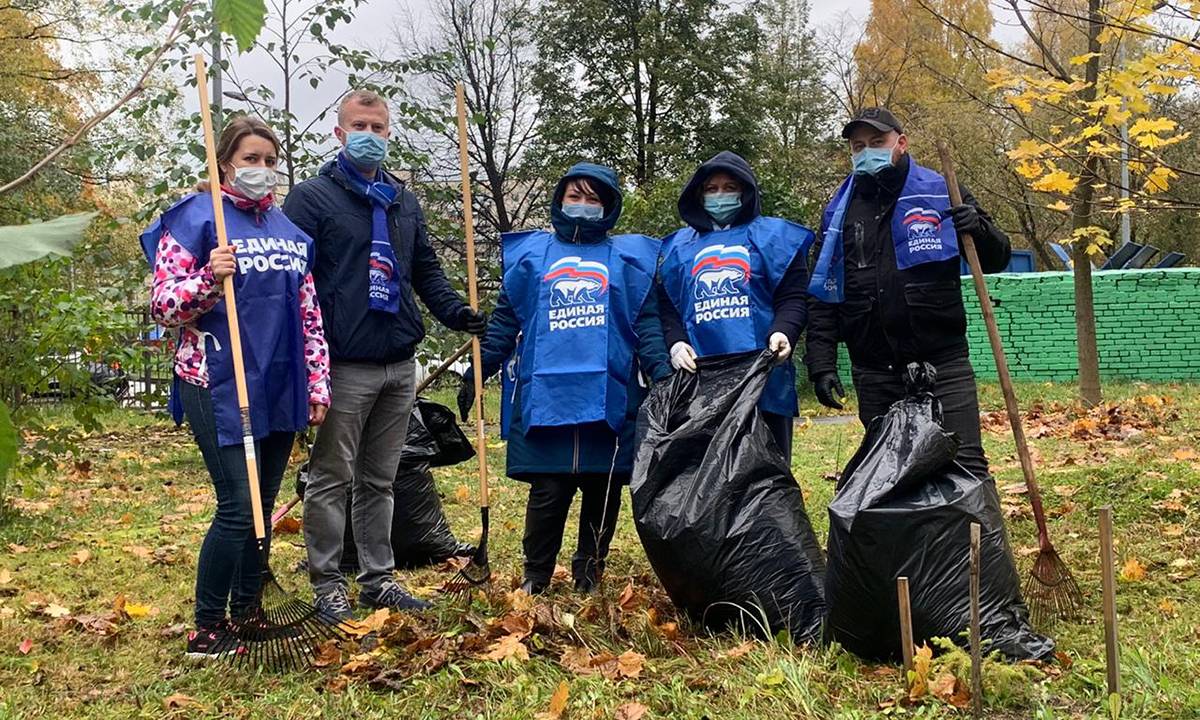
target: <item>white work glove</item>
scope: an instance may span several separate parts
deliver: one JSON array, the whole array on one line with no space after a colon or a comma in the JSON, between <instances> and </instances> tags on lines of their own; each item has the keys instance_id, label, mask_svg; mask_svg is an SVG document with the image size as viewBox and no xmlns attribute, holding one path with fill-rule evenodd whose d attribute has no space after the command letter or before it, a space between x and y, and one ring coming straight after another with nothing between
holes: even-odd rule
<instances>
[{"instance_id":1,"label":"white work glove","mask_svg":"<svg viewBox=\"0 0 1200 720\"><path fill-rule=\"evenodd\" d=\"M790 357L792 350L791 345L786 335L781 332L775 332L770 335L768 342L768 349L774 353L776 361L780 363L784 362Z\"/></svg>"},{"instance_id":2,"label":"white work glove","mask_svg":"<svg viewBox=\"0 0 1200 720\"><path fill-rule=\"evenodd\" d=\"M687 342L677 342L671 347L670 354L671 363L674 369L678 370L682 369L692 373L696 372L697 368L696 361L696 354L693 348Z\"/></svg>"}]
</instances>

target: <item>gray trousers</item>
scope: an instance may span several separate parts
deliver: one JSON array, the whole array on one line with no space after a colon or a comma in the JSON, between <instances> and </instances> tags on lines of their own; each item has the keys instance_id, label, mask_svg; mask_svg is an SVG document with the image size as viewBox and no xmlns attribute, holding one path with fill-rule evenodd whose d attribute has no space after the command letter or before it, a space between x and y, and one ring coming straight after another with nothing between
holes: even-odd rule
<instances>
[{"instance_id":1,"label":"gray trousers","mask_svg":"<svg viewBox=\"0 0 1200 720\"><path fill-rule=\"evenodd\" d=\"M339 570L346 518L346 488L353 483L353 497L350 518L356 543L360 571L358 582L365 588L375 590L393 575L394 559L390 541L393 507L393 484L399 464L415 394L415 375L413 359L387 365L335 361L331 368L331 406L323 425L319 427L311 454L309 480L305 496L303 521L310 579L316 593L322 594L347 583Z\"/></svg>"}]
</instances>

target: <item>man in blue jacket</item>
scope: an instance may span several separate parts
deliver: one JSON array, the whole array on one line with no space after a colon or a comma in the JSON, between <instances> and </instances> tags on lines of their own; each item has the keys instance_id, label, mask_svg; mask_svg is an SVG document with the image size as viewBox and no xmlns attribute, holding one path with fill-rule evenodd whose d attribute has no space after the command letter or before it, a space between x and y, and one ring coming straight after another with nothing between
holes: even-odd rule
<instances>
[{"instance_id":1,"label":"man in blue jacket","mask_svg":"<svg viewBox=\"0 0 1200 720\"><path fill-rule=\"evenodd\" d=\"M315 177L294 187L282 208L289 218L315 240L314 279L330 348L332 405L313 447L304 510L304 526L310 576L319 610L340 621L352 617L345 579L339 571L346 517L346 488L353 484L351 518L359 562L360 604L368 608L421 609L429 605L413 597L393 579L394 559L389 537L393 507L393 486L414 398L414 351L425 333L414 291L439 321L451 329L484 334L487 316L471 309L451 286L428 239L425 221L416 197L400 181L382 169L390 130L387 104L375 92L353 91L340 104L335 136L343 147L336 159L325 164Z\"/></svg>"}]
</instances>

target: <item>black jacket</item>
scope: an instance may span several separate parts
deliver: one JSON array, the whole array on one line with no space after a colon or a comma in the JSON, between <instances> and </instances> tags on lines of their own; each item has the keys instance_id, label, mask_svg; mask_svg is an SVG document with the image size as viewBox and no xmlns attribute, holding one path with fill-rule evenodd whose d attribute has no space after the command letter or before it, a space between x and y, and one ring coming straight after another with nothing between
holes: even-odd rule
<instances>
[{"instance_id":1,"label":"black jacket","mask_svg":"<svg viewBox=\"0 0 1200 720\"><path fill-rule=\"evenodd\" d=\"M714 221L703 208L702 187L708 177L718 171L724 171L739 179L743 187L741 208L729 225L739 225L747 223L760 216L760 192L756 177L748 163L740 156L732 152L723 151L701 165L683 189L678 204L678 209L681 219L698 232L702 233L714 230ZM808 307L807 302L808 268L805 253L797 253L777 287L773 299L774 319L766 337L760 339L765 347L770 334L783 331L794 348L807 322ZM660 281L658 285L658 305L666 346L668 350L676 343L690 341L678 310Z\"/></svg>"},{"instance_id":2,"label":"black jacket","mask_svg":"<svg viewBox=\"0 0 1200 720\"><path fill-rule=\"evenodd\" d=\"M810 297L805 361L811 379L837 370L837 343L846 342L852 366L885 370L902 368L910 361L940 362L968 355L965 312L962 300L959 258L918 265L902 271L897 268L891 233L892 213L909 169L909 158L906 154L896 166L885 170L876 177L858 177L847 209L843 229L845 264L845 298L842 304L828 304ZM973 236L984 273L1004 270L1012 253L1008 237L995 226L970 193L959 184L964 202L978 208L983 228Z\"/></svg>"},{"instance_id":3,"label":"black jacket","mask_svg":"<svg viewBox=\"0 0 1200 720\"><path fill-rule=\"evenodd\" d=\"M426 222L415 195L398 180L385 173L385 179L397 188L396 199L388 209L389 229L400 281L400 311L394 315L368 309L368 262L371 242L372 208L368 200L351 190L335 161L323 165L317 176L293 187L282 207L289 218L315 240L315 262L312 269L332 360L387 363L409 359L426 333L413 290L440 322L454 330L465 330L464 303L460 295L452 288L427 237Z\"/></svg>"}]
</instances>

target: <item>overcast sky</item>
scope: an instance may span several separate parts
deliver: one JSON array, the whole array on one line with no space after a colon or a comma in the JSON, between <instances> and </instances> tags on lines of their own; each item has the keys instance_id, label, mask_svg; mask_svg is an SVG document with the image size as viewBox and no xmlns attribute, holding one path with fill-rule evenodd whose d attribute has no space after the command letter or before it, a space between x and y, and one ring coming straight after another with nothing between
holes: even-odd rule
<instances>
[{"instance_id":1,"label":"overcast sky","mask_svg":"<svg viewBox=\"0 0 1200 720\"><path fill-rule=\"evenodd\" d=\"M399 50L398 37L419 36L432 21L430 6L434 0L369 0L357 9L353 22L338 28L332 36L338 43L381 51L387 48ZM865 22L870 10L870 0L813 0L810 23L817 28L839 25L844 22ZM339 96L345 84L336 78L331 79L314 91L306 82L293 85L293 110L304 126ZM280 70L259 51L231 58L238 76L251 84L263 83L278 90ZM1021 31L1011 21L1011 15L993 1L993 11L997 19L994 33L1000 41L1013 41L1019 37ZM244 103L226 98L224 102L228 108L237 108ZM331 116L326 124L332 134L333 120ZM194 109L194 100L187 105Z\"/></svg>"}]
</instances>

